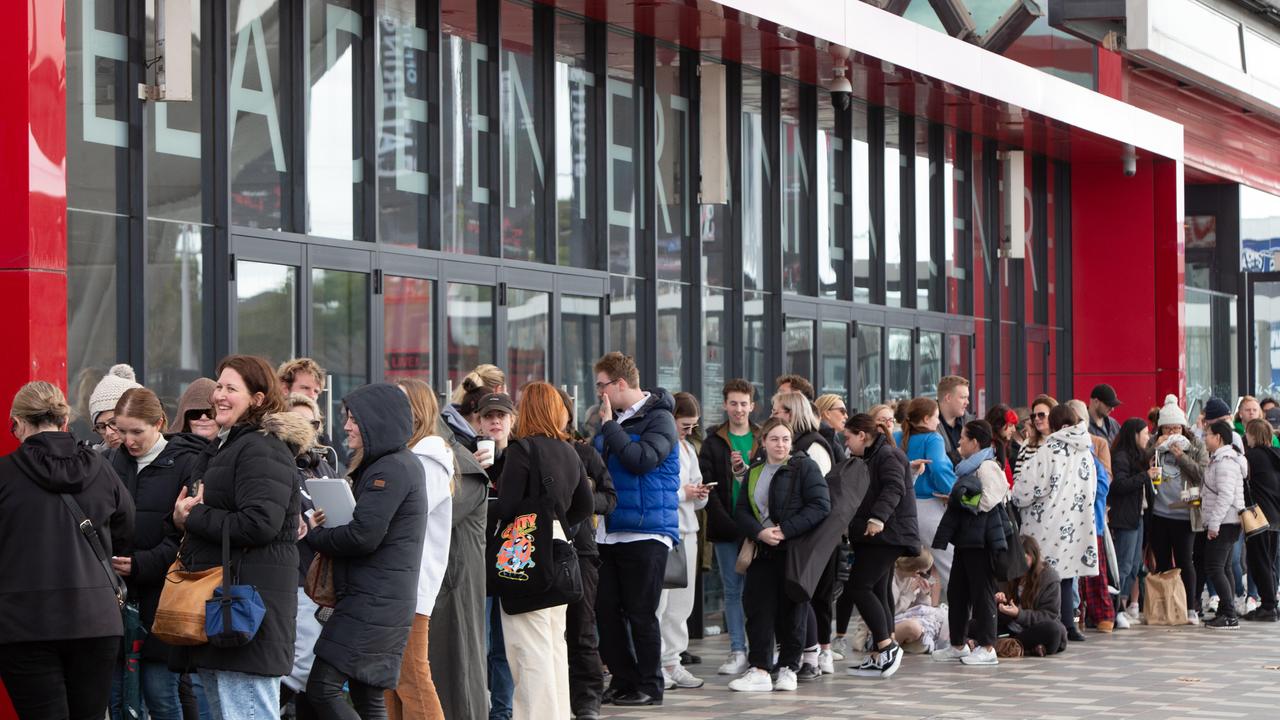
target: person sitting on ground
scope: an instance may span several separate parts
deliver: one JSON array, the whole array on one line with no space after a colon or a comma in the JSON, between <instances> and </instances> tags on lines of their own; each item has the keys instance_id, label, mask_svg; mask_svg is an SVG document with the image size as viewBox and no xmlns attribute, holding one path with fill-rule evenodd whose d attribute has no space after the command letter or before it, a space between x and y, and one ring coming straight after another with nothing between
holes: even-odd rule
<instances>
[{"instance_id":1,"label":"person sitting on ground","mask_svg":"<svg viewBox=\"0 0 1280 720\"><path fill-rule=\"evenodd\" d=\"M894 635L906 653L932 653L948 634L948 622L946 610L940 606L941 586L932 573L933 555L927 548L920 548L920 555L900 557L895 563L893 589L895 602Z\"/></svg>"},{"instance_id":2,"label":"person sitting on ground","mask_svg":"<svg viewBox=\"0 0 1280 720\"><path fill-rule=\"evenodd\" d=\"M1067 646L1067 631L1060 618L1062 584L1057 573L1043 558L1038 542L1031 536L1023 535L1021 539L1028 569L1021 579L1008 583L1005 589L995 595L998 614L998 635L1012 637L1022 646L1024 655L1042 657L1064 651Z\"/></svg>"}]
</instances>

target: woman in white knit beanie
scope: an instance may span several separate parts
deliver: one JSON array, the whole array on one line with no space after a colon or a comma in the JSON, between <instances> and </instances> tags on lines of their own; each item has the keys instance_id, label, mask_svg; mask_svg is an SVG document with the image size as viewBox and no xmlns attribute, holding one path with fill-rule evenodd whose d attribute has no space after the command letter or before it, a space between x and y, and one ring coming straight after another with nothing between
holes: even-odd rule
<instances>
[{"instance_id":1,"label":"woman in white knit beanie","mask_svg":"<svg viewBox=\"0 0 1280 720\"><path fill-rule=\"evenodd\" d=\"M113 366L97 385L91 395L88 404L89 418L93 425L93 431L102 438L103 442L97 449L104 450L117 448L123 440L116 432L112 423L114 417L114 409L119 399L127 390L142 387L137 381L133 368L127 364L118 364Z\"/></svg>"}]
</instances>

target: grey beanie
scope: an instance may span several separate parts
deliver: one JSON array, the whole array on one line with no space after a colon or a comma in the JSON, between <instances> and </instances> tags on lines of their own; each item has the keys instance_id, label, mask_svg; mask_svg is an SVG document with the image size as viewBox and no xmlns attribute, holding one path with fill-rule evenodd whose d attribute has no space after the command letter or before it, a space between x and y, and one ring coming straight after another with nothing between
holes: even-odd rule
<instances>
[{"instance_id":1,"label":"grey beanie","mask_svg":"<svg viewBox=\"0 0 1280 720\"><path fill-rule=\"evenodd\" d=\"M1159 427L1170 426L1181 426L1185 427L1188 425L1185 413L1178 405L1178 398L1171 394L1166 396L1163 407L1159 410L1158 423Z\"/></svg>"},{"instance_id":2,"label":"grey beanie","mask_svg":"<svg viewBox=\"0 0 1280 720\"><path fill-rule=\"evenodd\" d=\"M136 380L135 371L127 364L118 364L113 366L97 385L90 397L88 405L90 422L95 422L98 415L104 411L113 410L120 398L127 390L142 387Z\"/></svg>"}]
</instances>

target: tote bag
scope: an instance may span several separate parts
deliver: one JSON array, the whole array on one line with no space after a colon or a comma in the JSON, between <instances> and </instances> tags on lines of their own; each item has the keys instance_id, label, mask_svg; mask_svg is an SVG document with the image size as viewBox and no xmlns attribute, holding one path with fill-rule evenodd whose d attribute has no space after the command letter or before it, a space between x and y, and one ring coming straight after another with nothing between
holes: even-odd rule
<instances>
[{"instance_id":1,"label":"tote bag","mask_svg":"<svg viewBox=\"0 0 1280 720\"><path fill-rule=\"evenodd\" d=\"M1147 625L1175 626L1188 624L1185 590L1181 580L1181 569L1175 568L1167 571L1149 574L1145 579L1144 591L1145 601L1144 611Z\"/></svg>"}]
</instances>

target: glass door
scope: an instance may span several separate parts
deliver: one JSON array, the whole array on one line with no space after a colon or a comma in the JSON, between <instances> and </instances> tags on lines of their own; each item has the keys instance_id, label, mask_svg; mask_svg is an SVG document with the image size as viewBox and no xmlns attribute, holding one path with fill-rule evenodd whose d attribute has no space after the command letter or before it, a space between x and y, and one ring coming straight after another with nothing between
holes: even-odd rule
<instances>
[{"instance_id":1,"label":"glass door","mask_svg":"<svg viewBox=\"0 0 1280 720\"><path fill-rule=\"evenodd\" d=\"M1252 350L1250 354L1252 390L1258 397L1276 397L1280 392L1280 273L1249 274L1249 288L1251 301L1250 324L1252 335Z\"/></svg>"},{"instance_id":2,"label":"glass door","mask_svg":"<svg viewBox=\"0 0 1280 720\"><path fill-rule=\"evenodd\" d=\"M853 377L850 361L852 346L851 318L847 306L809 301L788 297L783 302L785 318L782 365L783 373L798 374L811 380L817 394L838 394L850 406L858 407L857 398L850 395Z\"/></svg>"}]
</instances>

